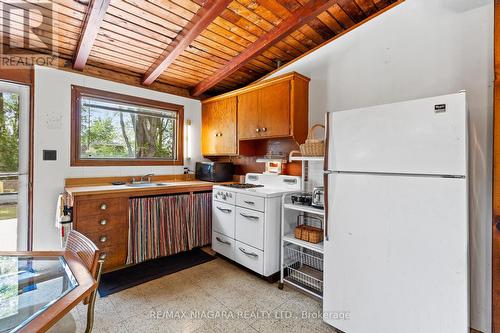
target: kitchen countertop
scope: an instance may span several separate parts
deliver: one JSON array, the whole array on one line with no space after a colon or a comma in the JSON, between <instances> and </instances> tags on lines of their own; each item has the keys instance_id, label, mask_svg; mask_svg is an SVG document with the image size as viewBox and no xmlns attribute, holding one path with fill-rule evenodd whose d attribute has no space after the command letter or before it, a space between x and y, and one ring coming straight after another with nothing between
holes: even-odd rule
<instances>
[{"instance_id":1,"label":"kitchen countertop","mask_svg":"<svg viewBox=\"0 0 500 333\"><path fill-rule=\"evenodd\" d=\"M195 191L210 191L214 185L219 185L224 183L218 183L196 180L191 181L170 181L152 182L155 183L161 183L166 185L146 187L133 187L125 185L102 185L92 186L70 187L65 188L65 192L71 197L91 195L112 194L122 194L125 196L142 196L150 194L155 195L162 194L158 192L173 193ZM228 183L235 183L233 182L225 182Z\"/></svg>"}]
</instances>

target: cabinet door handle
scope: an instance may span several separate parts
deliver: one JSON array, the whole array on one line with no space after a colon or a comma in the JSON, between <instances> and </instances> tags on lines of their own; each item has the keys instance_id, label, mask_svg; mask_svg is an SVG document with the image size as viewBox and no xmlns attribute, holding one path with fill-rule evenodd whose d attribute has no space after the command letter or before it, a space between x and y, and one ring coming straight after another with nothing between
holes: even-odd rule
<instances>
[{"instance_id":1,"label":"cabinet door handle","mask_svg":"<svg viewBox=\"0 0 500 333\"><path fill-rule=\"evenodd\" d=\"M102 260L103 260L107 257L107 253L105 252L103 252L101 253L99 258Z\"/></svg>"},{"instance_id":2,"label":"cabinet door handle","mask_svg":"<svg viewBox=\"0 0 500 333\"><path fill-rule=\"evenodd\" d=\"M107 236L101 236L99 240L102 244L103 243L107 241Z\"/></svg>"},{"instance_id":3,"label":"cabinet door handle","mask_svg":"<svg viewBox=\"0 0 500 333\"><path fill-rule=\"evenodd\" d=\"M225 209L217 206L217 209L224 213L230 213L233 211L230 209Z\"/></svg>"},{"instance_id":4,"label":"cabinet door handle","mask_svg":"<svg viewBox=\"0 0 500 333\"><path fill-rule=\"evenodd\" d=\"M107 225L108 221L105 219L104 219L100 221L100 225L104 226Z\"/></svg>"},{"instance_id":5,"label":"cabinet door handle","mask_svg":"<svg viewBox=\"0 0 500 333\"><path fill-rule=\"evenodd\" d=\"M266 132L267 130L266 126L265 128L264 126L261 130L263 131L261 132Z\"/></svg>"},{"instance_id":6,"label":"cabinet door handle","mask_svg":"<svg viewBox=\"0 0 500 333\"><path fill-rule=\"evenodd\" d=\"M258 257L258 254L257 254L253 252L250 252L252 253L246 251L245 249L240 247L239 250L246 255L254 257Z\"/></svg>"},{"instance_id":7,"label":"cabinet door handle","mask_svg":"<svg viewBox=\"0 0 500 333\"><path fill-rule=\"evenodd\" d=\"M258 128L256 128L256 132L259 133L260 131L260 129Z\"/></svg>"},{"instance_id":8,"label":"cabinet door handle","mask_svg":"<svg viewBox=\"0 0 500 333\"><path fill-rule=\"evenodd\" d=\"M223 135L222 131L220 134L219 132L219 137L223 136Z\"/></svg>"},{"instance_id":9,"label":"cabinet door handle","mask_svg":"<svg viewBox=\"0 0 500 333\"><path fill-rule=\"evenodd\" d=\"M230 245L231 245L231 243L227 241L225 241L218 237L216 237L216 240L221 243L223 244Z\"/></svg>"},{"instance_id":10,"label":"cabinet door handle","mask_svg":"<svg viewBox=\"0 0 500 333\"><path fill-rule=\"evenodd\" d=\"M244 202L249 205L255 205L255 202L251 201L247 201L245 200Z\"/></svg>"},{"instance_id":11,"label":"cabinet door handle","mask_svg":"<svg viewBox=\"0 0 500 333\"><path fill-rule=\"evenodd\" d=\"M258 220L260 218L256 216L247 215L243 213L240 213L240 215L248 219L254 220Z\"/></svg>"},{"instance_id":12,"label":"cabinet door handle","mask_svg":"<svg viewBox=\"0 0 500 333\"><path fill-rule=\"evenodd\" d=\"M106 210L108 208L107 204L104 203L100 205L100 209L102 210Z\"/></svg>"}]
</instances>

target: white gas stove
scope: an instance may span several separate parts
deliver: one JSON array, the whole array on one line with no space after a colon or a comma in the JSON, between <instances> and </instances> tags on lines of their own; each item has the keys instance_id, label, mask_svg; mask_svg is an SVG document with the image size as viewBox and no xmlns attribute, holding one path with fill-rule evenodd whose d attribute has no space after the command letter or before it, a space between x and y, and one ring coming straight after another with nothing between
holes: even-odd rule
<instances>
[{"instance_id":1,"label":"white gas stove","mask_svg":"<svg viewBox=\"0 0 500 333\"><path fill-rule=\"evenodd\" d=\"M281 211L281 198L284 193L301 191L301 177L271 174L264 174L248 173L245 178L245 184L221 185L214 186L213 190L212 249L217 252L266 277L273 275L279 271L280 231Z\"/></svg>"},{"instance_id":2,"label":"white gas stove","mask_svg":"<svg viewBox=\"0 0 500 333\"><path fill-rule=\"evenodd\" d=\"M215 199L224 202L234 202L235 197L232 193L240 193L252 195L260 197L280 197L285 193L295 191L300 191L301 187L301 177L295 176L268 174L248 173L245 177L245 184L238 184L218 185L213 187L213 194Z\"/></svg>"}]
</instances>

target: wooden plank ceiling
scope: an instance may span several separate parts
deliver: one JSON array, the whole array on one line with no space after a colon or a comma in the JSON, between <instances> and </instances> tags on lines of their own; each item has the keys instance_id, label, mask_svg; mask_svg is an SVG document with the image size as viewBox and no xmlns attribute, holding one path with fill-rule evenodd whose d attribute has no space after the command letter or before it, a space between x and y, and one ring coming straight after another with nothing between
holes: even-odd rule
<instances>
[{"instance_id":1,"label":"wooden plank ceiling","mask_svg":"<svg viewBox=\"0 0 500 333\"><path fill-rule=\"evenodd\" d=\"M59 57L65 60L76 69L92 68L96 71L112 71L133 77L143 84L162 84L188 91L194 96L202 94L209 96L229 91L248 84L276 69L278 63L285 64L384 10L400 0L184 0L52 0L56 14L54 22L58 34L53 42L48 27L43 23L36 29L47 38L43 41L57 44ZM36 0L22 0L36 4ZM11 19L16 21L16 16L11 14ZM17 17L21 24L23 18ZM35 16L33 20L41 20Z\"/></svg>"}]
</instances>

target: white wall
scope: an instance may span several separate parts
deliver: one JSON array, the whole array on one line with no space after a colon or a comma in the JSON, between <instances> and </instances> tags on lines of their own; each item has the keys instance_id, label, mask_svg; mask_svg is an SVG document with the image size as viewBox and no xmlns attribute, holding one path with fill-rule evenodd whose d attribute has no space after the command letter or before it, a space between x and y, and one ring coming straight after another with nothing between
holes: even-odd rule
<instances>
[{"instance_id":1,"label":"white wall","mask_svg":"<svg viewBox=\"0 0 500 333\"><path fill-rule=\"evenodd\" d=\"M34 167L34 229L33 233L35 250L57 249L60 245L58 231L55 227L55 205L58 194L63 191L65 178L82 177L120 176L141 175L149 173L162 174L183 174L183 166L117 167L70 167L70 130L71 108L71 85L77 85L183 105L185 114L184 119L192 119L192 134L191 143L192 161L185 164L194 170L194 162L201 159L200 143L201 139L201 105L200 101L104 80L82 75L43 67L35 67L35 108ZM57 150L57 161L42 161L42 153L43 149Z\"/></svg>"},{"instance_id":2,"label":"white wall","mask_svg":"<svg viewBox=\"0 0 500 333\"><path fill-rule=\"evenodd\" d=\"M311 78L310 89L310 123L323 122L325 112L334 111L457 92L463 89L467 89L470 114L470 170L471 186L470 190L471 256L471 326L484 332L490 332L491 304L490 264L491 260L491 202L492 124L493 38L493 0L408 0L402 4L274 74L278 75L291 71L297 71Z\"/></svg>"}]
</instances>

